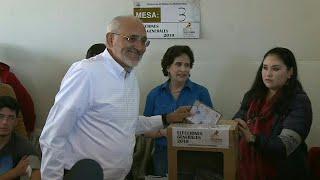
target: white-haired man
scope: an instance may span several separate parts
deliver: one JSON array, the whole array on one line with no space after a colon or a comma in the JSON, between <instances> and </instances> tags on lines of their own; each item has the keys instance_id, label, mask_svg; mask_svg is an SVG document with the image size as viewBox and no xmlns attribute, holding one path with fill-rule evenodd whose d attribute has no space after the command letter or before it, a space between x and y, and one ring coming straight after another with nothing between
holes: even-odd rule
<instances>
[{"instance_id":1,"label":"white-haired man","mask_svg":"<svg viewBox=\"0 0 320 180\"><path fill-rule=\"evenodd\" d=\"M139 90L137 80L133 68L138 65L149 43L144 26L139 19L133 16L118 16L112 20L108 27L106 37L106 50L102 53L94 57L77 62L72 65L65 76L61 84L60 90L56 96L54 105L50 111L46 124L41 135L40 140L43 156L41 167L42 178L51 180L61 179L76 162L82 159L92 159L96 161L101 165L104 175L104 179L113 180L119 180L124 179L130 169L132 161L132 157L135 141L135 135L148 131L160 129L166 124L172 122L180 122L186 117L190 115L189 108L184 107L171 114L159 116L148 117L138 116L139 102Z\"/></svg>"}]
</instances>

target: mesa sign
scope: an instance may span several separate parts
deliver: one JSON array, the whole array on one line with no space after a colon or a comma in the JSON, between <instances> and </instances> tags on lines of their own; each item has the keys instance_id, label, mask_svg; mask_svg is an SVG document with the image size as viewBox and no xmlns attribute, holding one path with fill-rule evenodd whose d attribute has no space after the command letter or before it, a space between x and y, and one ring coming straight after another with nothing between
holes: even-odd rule
<instances>
[{"instance_id":1,"label":"mesa sign","mask_svg":"<svg viewBox=\"0 0 320 180\"><path fill-rule=\"evenodd\" d=\"M134 15L139 18L145 23L160 23L161 21L161 9L159 8L134 8Z\"/></svg>"}]
</instances>

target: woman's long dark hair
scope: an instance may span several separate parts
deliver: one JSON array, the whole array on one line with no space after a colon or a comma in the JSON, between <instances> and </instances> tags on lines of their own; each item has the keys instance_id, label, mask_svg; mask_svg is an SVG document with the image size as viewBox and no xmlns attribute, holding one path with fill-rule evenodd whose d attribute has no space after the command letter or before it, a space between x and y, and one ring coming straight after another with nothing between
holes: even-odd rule
<instances>
[{"instance_id":1,"label":"woman's long dark hair","mask_svg":"<svg viewBox=\"0 0 320 180\"><path fill-rule=\"evenodd\" d=\"M284 113L287 109L290 103L297 92L304 93L303 88L301 84L298 79L298 74L296 60L293 54L289 49L280 47L277 47L270 50L265 54L258 70L253 84L251 88L248 93L249 97L249 102L252 100L263 100L267 97L268 89L265 85L262 78L262 73L263 63L267 56L272 55L274 55L278 57L286 66L288 70L292 68L293 72L292 76L288 80L286 84L281 88L281 95L275 103L274 110L281 111L276 113Z\"/></svg>"}]
</instances>

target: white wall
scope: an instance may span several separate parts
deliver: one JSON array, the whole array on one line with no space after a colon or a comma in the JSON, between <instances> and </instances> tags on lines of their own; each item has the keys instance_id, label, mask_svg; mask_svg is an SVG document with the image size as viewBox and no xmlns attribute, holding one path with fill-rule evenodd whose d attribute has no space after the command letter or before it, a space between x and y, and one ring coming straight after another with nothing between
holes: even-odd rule
<instances>
[{"instance_id":1,"label":"white wall","mask_svg":"<svg viewBox=\"0 0 320 180\"><path fill-rule=\"evenodd\" d=\"M312 102L314 114L312 129L307 141L309 145L320 146L320 141L316 140L320 129L320 97L319 93L320 87L319 81L316 77L320 67L320 10L320 0L267 0L201 0L201 39L191 40L186 39L170 40L151 40L151 44L137 70L141 89L141 110L143 110L146 96L149 90L164 80L160 67L160 59L168 47L177 44L185 44L191 46L194 51L196 59L191 78L195 81L206 86L209 90L213 98L216 109L222 112L225 119L231 118L239 106L243 93L250 87L261 59L265 52L274 46L282 46L290 48L296 55L298 62L300 78ZM132 2L128 0L119 0L115 1L107 0L67 0L44 1L40 0L2 0L0 8L0 60L11 65L13 70L30 92L34 100L37 113L37 128L42 127L58 89L61 80L69 66L74 62L84 57L87 49L91 44L104 41L106 25L114 16L132 13Z\"/></svg>"}]
</instances>

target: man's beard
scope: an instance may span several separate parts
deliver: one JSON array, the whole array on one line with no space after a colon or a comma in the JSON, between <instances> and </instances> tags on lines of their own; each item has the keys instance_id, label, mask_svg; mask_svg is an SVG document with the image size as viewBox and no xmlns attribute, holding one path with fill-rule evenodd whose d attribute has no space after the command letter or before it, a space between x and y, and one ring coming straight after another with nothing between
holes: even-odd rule
<instances>
[{"instance_id":1,"label":"man's beard","mask_svg":"<svg viewBox=\"0 0 320 180\"><path fill-rule=\"evenodd\" d=\"M122 53L123 55L124 60L123 58L123 60L126 66L133 68L134 67L138 65L138 64L141 60L143 56L144 52L141 52L133 47L127 47L129 48L125 48ZM127 54L130 53L135 53L138 57L138 59L136 60L132 60Z\"/></svg>"}]
</instances>

